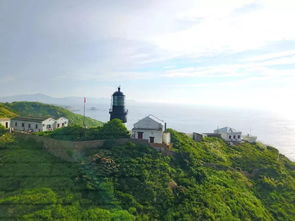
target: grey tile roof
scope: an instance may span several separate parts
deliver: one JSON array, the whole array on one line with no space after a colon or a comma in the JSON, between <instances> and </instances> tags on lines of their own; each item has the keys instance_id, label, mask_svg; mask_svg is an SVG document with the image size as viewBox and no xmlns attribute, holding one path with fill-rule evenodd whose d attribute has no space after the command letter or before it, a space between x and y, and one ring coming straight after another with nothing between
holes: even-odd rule
<instances>
[{"instance_id":1,"label":"grey tile roof","mask_svg":"<svg viewBox=\"0 0 295 221\"><path fill-rule=\"evenodd\" d=\"M12 120L25 121L33 122L37 122L40 123L49 118L52 118L50 117L14 117L16 118L12 118Z\"/></svg>"}]
</instances>

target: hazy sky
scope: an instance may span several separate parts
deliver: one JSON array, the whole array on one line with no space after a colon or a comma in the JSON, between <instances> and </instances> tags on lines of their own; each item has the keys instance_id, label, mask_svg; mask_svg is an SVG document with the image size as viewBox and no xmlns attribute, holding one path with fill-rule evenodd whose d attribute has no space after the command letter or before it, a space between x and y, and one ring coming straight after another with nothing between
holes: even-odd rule
<instances>
[{"instance_id":1,"label":"hazy sky","mask_svg":"<svg viewBox=\"0 0 295 221\"><path fill-rule=\"evenodd\" d=\"M122 89L130 99L139 100L239 106L253 106L290 109L294 108L295 86L295 2L291 0L122 0L17 0L0 0L0 96L20 94L41 93L57 97L74 96L109 97L117 86L121 85Z\"/></svg>"}]
</instances>

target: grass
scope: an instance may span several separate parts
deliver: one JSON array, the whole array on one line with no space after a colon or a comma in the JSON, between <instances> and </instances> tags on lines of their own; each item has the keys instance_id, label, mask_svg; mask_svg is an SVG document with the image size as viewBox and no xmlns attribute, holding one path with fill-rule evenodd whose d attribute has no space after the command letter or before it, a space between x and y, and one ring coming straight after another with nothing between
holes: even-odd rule
<instances>
[{"instance_id":1,"label":"grass","mask_svg":"<svg viewBox=\"0 0 295 221\"><path fill-rule=\"evenodd\" d=\"M83 126L84 117L80 114L76 114L62 107L57 106L53 105L45 104L37 102L14 102L10 103L0 104L0 116L2 115L1 114L6 117L15 117L16 115L21 116L25 116L42 117L46 116L56 118L62 117L66 117L69 121L70 126L71 125L76 125ZM94 127L101 126L103 123L97 120L87 117L85 117L85 125L88 127Z\"/></svg>"},{"instance_id":2,"label":"grass","mask_svg":"<svg viewBox=\"0 0 295 221\"><path fill-rule=\"evenodd\" d=\"M16 114L10 110L5 105L0 103L0 118L11 118L17 116L17 114Z\"/></svg>"},{"instance_id":3,"label":"grass","mask_svg":"<svg viewBox=\"0 0 295 221\"><path fill-rule=\"evenodd\" d=\"M253 144L245 143L235 146L230 146L220 139L214 138L207 138L201 142L196 142L184 134L170 130L172 136L174 157L165 156L148 146L131 142L121 145L110 139L107 144L88 153L84 159L81 165L61 161L43 150L40 144L30 140L25 141L16 139L10 134L0 135L0 215L5 221L15 217L20 220L130 220L161 220L264 220L293 221L295 216L295 164L279 153L275 148L261 144Z\"/></svg>"},{"instance_id":4,"label":"grass","mask_svg":"<svg viewBox=\"0 0 295 221\"><path fill-rule=\"evenodd\" d=\"M0 143L0 219L7 220L15 220L13 219L25 220L112 220L116 217L122 217L126 220L132 220L132 216L126 211L121 210L120 208L101 208L96 202L89 198L89 192L83 183L79 181L80 172L78 164L65 162L57 158L42 150L41 145L32 140L25 141L11 137L9 141Z\"/></svg>"}]
</instances>

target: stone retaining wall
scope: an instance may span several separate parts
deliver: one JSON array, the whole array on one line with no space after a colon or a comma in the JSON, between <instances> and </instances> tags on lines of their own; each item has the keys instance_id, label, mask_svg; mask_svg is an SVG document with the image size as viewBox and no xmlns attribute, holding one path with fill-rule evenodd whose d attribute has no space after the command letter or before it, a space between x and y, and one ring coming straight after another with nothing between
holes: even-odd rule
<instances>
[{"instance_id":1,"label":"stone retaining wall","mask_svg":"<svg viewBox=\"0 0 295 221\"><path fill-rule=\"evenodd\" d=\"M75 162L79 161L83 157L87 151L102 147L107 140L102 140L80 141L71 141L59 140L47 137L28 134L22 134L16 133L15 135L24 139L32 139L40 143L44 149L53 155L66 161ZM147 141L142 140L138 140L127 138L114 139L115 144L121 145L126 143L131 142L149 145ZM176 153L164 147L150 146L165 155L172 156Z\"/></svg>"}]
</instances>

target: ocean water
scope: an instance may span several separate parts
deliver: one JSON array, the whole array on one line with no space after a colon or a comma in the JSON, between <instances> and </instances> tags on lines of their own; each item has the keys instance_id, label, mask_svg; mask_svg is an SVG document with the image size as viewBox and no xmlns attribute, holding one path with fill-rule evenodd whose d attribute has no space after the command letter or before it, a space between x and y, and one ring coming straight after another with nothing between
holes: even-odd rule
<instances>
[{"instance_id":1,"label":"ocean water","mask_svg":"<svg viewBox=\"0 0 295 221\"><path fill-rule=\"evenodd\" d=\"M274 112L268 111L249 109L225 108L205 106L172 105L168 104L140 103L131 102L127 104L128 114L127 128L131 129L134 123L140 119L150 114L151 114L163 120L167 123L167 127L183 132L189 133L196 132L200 133L211 132L218 127L222 127L229 126L241 131L245 135L249 133L258 137L258 140L268 145L276 147L279 151L290 159L295 161L295 120L283 114L279 114ZM109 120L109 104L87 104L86 109L86 115L105 122ZM74 112L82 114L83 108L84 107L76 105L71 107Z\"/></svg>"}]
</instances>

